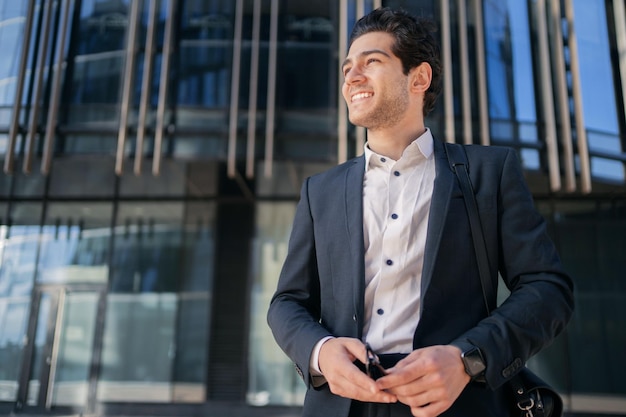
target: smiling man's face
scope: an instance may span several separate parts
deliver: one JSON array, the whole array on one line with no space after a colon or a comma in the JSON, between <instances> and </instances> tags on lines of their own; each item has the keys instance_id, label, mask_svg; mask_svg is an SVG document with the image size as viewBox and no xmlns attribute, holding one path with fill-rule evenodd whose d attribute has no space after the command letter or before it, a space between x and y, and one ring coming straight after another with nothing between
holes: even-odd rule
<instances>
[{"instance_id":1,"label":"smiling man's face","mask_svg":"<svg viewBox=\"0 0 626 417\"><path fill-rule=\"evenodd\" d=\"M402 63L400 59L394 55L391 49L395 38L390 34L383 32L370 32L359 37L352 43L347 57L342 67L344 78L342 89L343 96L348 106L350 120L353 124L375 130L392 127L405 117L409 108L408 76L403 73Z\"/></svg>"}]
</instances>

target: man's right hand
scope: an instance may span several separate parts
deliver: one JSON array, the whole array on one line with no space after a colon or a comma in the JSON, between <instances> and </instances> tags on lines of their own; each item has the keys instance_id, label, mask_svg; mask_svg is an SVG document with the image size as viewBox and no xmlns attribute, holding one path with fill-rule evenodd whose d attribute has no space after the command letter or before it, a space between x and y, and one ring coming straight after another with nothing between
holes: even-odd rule
<instances>
[{"instance_id":1,"label":"man's right hand","mask_svg":"<svg viewBox=\"0 0 626 417\"><path fill-rule=\"evenodd\" d=\"M331 338L323 343L320 349L318 361L319 367L327 382L332 393L340 396L365 402L393 403L397 401L397 396L378 389L376 383L353 363L356 359L365 364L367 360L365 345L357 338Z\"/></svg>"}]
</instances>

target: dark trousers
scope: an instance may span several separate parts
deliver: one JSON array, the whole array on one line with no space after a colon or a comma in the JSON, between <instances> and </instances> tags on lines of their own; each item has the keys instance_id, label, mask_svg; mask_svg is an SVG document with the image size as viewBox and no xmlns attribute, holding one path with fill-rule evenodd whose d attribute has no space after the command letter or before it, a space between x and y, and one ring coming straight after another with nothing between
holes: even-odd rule
<instances>
[{"instance_id":1,"label":"dark trousers","mask_svg":"<svg viewBox=\"0 0 626 417\"><path fill-rule=\"evenodd\" d=\"M401 403L384 404L380 403L366 403L353 400L351 405L349 417L412 417L412 415L409 407ZM392 367L400 360L407 356L406 354L383 354L378 355L382 366L386 369Z\"/></svg>"},{"instance_id":2,"label":"dark trousers","mask_svg":"<svg viewBox=\"0 0 626 417\"><path fill-rule=\"evenodd\" d=\"M350 410L349 417L413 417L409 407L401 403L384 404L376 403L365 403L353 400Z\"/></svg>"}]
</instances>

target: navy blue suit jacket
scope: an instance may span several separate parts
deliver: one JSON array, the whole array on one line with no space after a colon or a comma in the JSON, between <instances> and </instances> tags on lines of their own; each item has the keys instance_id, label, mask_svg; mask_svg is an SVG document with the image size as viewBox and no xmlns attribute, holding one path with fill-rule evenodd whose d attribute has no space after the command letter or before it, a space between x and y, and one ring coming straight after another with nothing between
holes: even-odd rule
<instances>
[{"instance_id":1,"label":"navy blue suit jacket","mask_svg":"<svg viewBox=\"0 0 626 417\"><path fill-rule=\"evenodd\" d=\"M481 349L487 362L486 385L470 383L445 416L491 416L506 415L502 385L523 367L527 359L551 342L569 321L573 310L572 282L562 268L554 246L546 233L544 219L535 209L515 151L504 147L466 146L470 175L478 204L488 252L492 280L497 281L499 272L512 294L489 317L483 300L468 219L461 190L454 173L449 166L443 144L435 139L436 176L430 211L421 286L422 292L421 317L414 336L414 348L440 344L473 344ZM364 252L362 192L365 158L361 156L304 180L293 224L288 253L268 313L268 321L278 344L293 361L308 387L303 416L344 417L349 414L350 400L333 395L326 385L314 389L310 384L309 363L314 344L327 335L361 338L364 313Z\"/></svg>"}]
</instances>

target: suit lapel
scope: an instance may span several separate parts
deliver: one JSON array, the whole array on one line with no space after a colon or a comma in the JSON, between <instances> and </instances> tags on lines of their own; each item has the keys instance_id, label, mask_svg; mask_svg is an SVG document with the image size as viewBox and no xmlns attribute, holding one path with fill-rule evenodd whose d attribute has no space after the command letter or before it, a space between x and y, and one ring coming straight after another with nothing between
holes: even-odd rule
<instances>
[{"instance_id":1,"label":"suit lapel","mask_svg":"<svg viewBox=\"0 0 626 417\"><path fill-rule=\"evenodd\" d=\"M363 179L365 167L365 158L362 156L354 159L351 167L346 170L345 185L345 218L350 248L349 247L350 264L354 266L354 274L352 275L353 297L353 304L357 319L359 336L360 338L363 326L364 310L364 248L363 225Z\"/></svg>"},{"instance_id":2,"label":"suit lapel","mask_svg":"<svg viewBox=\"0 0 626 417\"><path fill-rule=\"evenodd\" d=\"M448 208L454 183L456 178L449 165L443 143L435 139L434 142L434 153L436 170L436 174L431 203L425 248L421 287L422 300L421 309L424 305L423 298L431 281L435 261L438 255L443 229L448 212Z\"/></svg>"},{"instance_id":3,"label":"suit lapel","mask_svg":"<svg viewBox=\"0 0 626 417\"><path fill-rule=\"evenodd\" d=\"M364 309L363 303L364 295L363 202L362 192L365 158L362 156L353 160L353 164L346 172L344 193L346 210L345 215L350 246L349 255L351 259L351 264L355 266L355 273L352 277L354 310L357 314L359 327L359 337L363 325ZM449 166L443 143L434 139L434 151L436 175L433 190L425 248L421 287L421 293L423 298L431 281L435 261L438 255L443 229L447 216L449 203L456 178ZM423 301L420 308L423 308Z\"/></svg>"}]
</instances>

